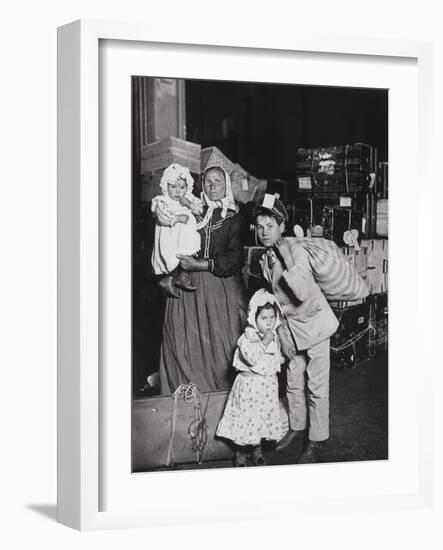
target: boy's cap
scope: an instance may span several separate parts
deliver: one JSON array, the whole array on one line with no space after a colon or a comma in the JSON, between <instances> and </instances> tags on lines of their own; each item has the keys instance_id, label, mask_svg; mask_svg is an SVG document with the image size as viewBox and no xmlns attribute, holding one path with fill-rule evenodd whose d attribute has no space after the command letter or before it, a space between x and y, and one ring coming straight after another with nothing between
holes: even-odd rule
<instances>
[{"instance_id":1,"label":"boy's cap","mask_svg":"<svg viewBox=\"0 0 443 550\"><path fill-rule=\"evenodd\" d=\"M265 194L263 200L255 205L253 212L254 220L259 215L269 215L274 217L278 220L282 222L288 222L288 214L286 209L282 201L278 197L278 195Z\"/></svg>"}]
</instances>

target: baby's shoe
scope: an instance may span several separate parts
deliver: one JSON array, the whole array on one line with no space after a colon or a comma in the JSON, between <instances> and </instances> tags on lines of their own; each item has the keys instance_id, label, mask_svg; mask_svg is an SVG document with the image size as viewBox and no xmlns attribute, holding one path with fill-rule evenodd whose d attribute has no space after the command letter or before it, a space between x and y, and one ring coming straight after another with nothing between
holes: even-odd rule
<instances>
[{"instance_id":1,"label":"baby's shoe","mask_svg":"<svg viewBox=\"0 0 443 550\"><path fill-rule=\"evenodd\" d=\"M197 287L193 286L191 282L190 273L185 271L181 268L178 274L175 278L175 285L180 288L184 290L192 292L197 290Z\"/></svg>"},{"instance_id":2,"label":"baby's shoe","mask_svg":"<svg viewBox=\"0 0 443 550\"><path fill-rule=\"evenodd\" d=\"M159 286L163 289L165 293L168 297L179 298L180 298L180 294L175 290L173 282L174 282L172 276L169 275L164 277L159 281Z\"/></svg>"}]
</instances>

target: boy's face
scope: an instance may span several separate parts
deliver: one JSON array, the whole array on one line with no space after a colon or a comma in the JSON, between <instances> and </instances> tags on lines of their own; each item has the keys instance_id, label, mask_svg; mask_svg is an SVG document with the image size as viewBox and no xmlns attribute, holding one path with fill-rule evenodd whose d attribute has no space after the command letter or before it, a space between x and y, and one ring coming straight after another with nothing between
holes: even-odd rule
<instances>
[{"instance_id":1,"label":"boy's face","mask_svg":"<svg viewBox=\"0 0 443 550\"><path fill-rule=\"evenodd\" d=\"M284 223L278 223L276 219L272 217L264 215L258 215L256 221L256 225L258 237L261 242L266 248L270 248L275 244L278 239L280 239L284 231Z\"/></svg>"},{"instance_id":2,"label":"boy's face","mask_svg":"<svg viewBox=\"0 0 443 550\"><path fill-rule=\"evenodd\" d=\"M274 328L276 321L276 317L275 312L273 308L267 308L261 310L256 319L257 329L258 327L259 332L263 333Z\"/></svg>"},{"instance_id":3,"label":"boy's face","mask_svg":"<svg viewBox=\"0 0 443 550\"><path fill-rule=\"evenodd\" d=\"M174 200L178 200L186 195L187 188L187 184L185 180L180 178L173 182L168 182L168 193L170 198Z\"/></svg>"}]
</instances>

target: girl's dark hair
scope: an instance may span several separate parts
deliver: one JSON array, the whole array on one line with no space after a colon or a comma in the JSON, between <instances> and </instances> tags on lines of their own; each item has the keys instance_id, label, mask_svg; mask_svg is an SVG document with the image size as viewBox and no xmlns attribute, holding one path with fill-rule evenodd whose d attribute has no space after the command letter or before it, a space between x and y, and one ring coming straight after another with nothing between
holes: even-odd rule
<instances>
[{"instance_id":1,"label":"girl's dark hair","mask_svg":"<svg viewBox=\"0 0 443 550\"><path fill-rule=\"evenodd\" d=\"M279 313L278 310L278 309L275 303L268 302L263 305L258 307L257 308L255 316L256 321L258 316L261 312L262 311L268 309L273 309L276 316L277 318Z\"/></svg>"}]
</instances>

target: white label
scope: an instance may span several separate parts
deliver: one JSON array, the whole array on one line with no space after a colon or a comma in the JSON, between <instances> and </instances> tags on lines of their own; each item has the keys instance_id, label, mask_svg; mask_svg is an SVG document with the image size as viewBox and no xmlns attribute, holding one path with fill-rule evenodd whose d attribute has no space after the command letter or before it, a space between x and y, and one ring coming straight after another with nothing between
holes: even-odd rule
<instances>
[{"instance_id":1,"label":"white label","mask_svg":"<svg viewBox=\"0 0 443 550\"><path fill-rule=\"evenodd\" d=\"M340 207L351 207L352 205L352 198L350 197L340 197Z\"/></svg>"},{"instance_id":2,"label":"white label","mask_svg":"<svg viewBox=\"0 0 443 550\"><path fill-rule=\"evenodd\" d=\"M242 178L241 186L243 191L248 191L249 189L248 180L246 178Z\"/></svg>"},{"instance_id":3,"label":"white label","mask_svg":"<svg viewBox=\"0 0 443 550\"><path fill-rule=\"evenodd\" d=\"M275 195L267 194L265 194L262 205L264 208L273 209L275 200Z\"/></svg>"},{"instance_id":4,"label":"white label","mask_svg":"<svg viewBox=\"0 0 443 550\"><path fill-rule=\"evenodd\" d=\"M312 185L311 178L309 177L299 177L298 179L299 189L312 189Z\"/></svg>"}]
</instances>

